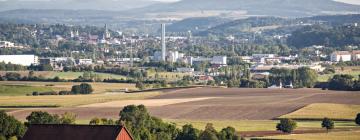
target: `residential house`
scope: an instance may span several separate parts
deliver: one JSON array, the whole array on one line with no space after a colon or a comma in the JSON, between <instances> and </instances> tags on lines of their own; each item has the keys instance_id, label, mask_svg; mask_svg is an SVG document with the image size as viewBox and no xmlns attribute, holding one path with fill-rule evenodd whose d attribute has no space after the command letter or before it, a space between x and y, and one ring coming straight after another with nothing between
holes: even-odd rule
<instances>
[{"instance_id":1,"label":"residential house","mask_svg":"<svg viewBox=\"0 0 360 140\"><path fill-rule=\"evenodd\" d=\"M352 59L352 54L348 51L336 51L332 53L330 57L330 58L332 62L338 62L342 61L344 62L353 60Z\"/></svg>"},{"instance_id":2,"label":"residential house","mask_svg":"<svg viewBox=\"0 0 360 140\"><path fill-rule=\"evenodd\" d=\"M48 124L44 125L30 125L30 126L23 137L22 140L133 140L132 136L126 128L122 126L110 125L75 125L55 124Z\"/></svg>"}]
</instances>

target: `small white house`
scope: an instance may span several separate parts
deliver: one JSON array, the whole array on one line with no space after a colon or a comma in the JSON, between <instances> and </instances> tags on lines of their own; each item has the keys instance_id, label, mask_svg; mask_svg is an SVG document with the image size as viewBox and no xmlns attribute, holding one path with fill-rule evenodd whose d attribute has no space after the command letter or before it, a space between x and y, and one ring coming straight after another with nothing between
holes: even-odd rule
<instances>
[{"instance_id":1,"label":"small white house","mask_svg":"<svg viewBox=\"0 0 360 140\"><path fill-rule=\"evenodd\" d=\"M338 62L342 61L344 62L353 60L352 59L352 54L350 52L346 51L335 51L337 52L333 52L330 57L331 61L334 62Z\"/></svg>"},{"instance_id":2,"label":"small white house","mask_svg":"<svg viewBox=\"0 0 360 140\"><path fill-rule=\"evenodd\" d=\"M89 65L93 64L93 63L92 59L78 59L78 60L77 64L80 65Z\"/></svg>"},{"instance_id":3,"label":"small white house","mask_svg":"<svg viewBox=\"0 0 360 140\"><path fill-rule=\"evenodd\" d=\"M352 55L354 61L359 60L360 60L360 50L356 50L358 51L354 51L353 50Z\"/></svg>"}]
</instances>

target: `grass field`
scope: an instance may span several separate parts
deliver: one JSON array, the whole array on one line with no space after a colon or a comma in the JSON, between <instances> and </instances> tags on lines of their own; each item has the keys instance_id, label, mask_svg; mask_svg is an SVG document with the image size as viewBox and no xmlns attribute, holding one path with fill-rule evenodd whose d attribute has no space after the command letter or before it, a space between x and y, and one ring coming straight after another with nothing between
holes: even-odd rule
<instances>
[{"instance_id":1,"label":"grass field","mask_svg":"<svg viewBox=\"0 0 360 140\"><path fill-rule=\"evenodd\" d=\"M79 95L54 96L1 96L0 99L0 108L3 107L14 107L12 108L21 107L19 108L26 107L52 107L56 106L63 107L71 107L89 104L107 102L121 100L133 100L142 99L154 96L161 94L162 93L154 92L149 92L147 93L130 93L132 94L124 93L102 94Z\"/></svg>"},{"instance_id":2,"label":"grass field","mask_svg":"<svg viewBox=\"0 0 360 140\"><path fill-rule=\"evenodd\" d=\"M265 139L274 139L299 140L359 140L360 138L360 131L346 131L342 132L337 132L321 133L305 134L301 134L283 135L277 136L265 137Z\"/></svg>"},{"instance_id":3,"label":"grass field","mask_svg":"<svg viewBox=\"0 0 360 140\"><path fill-rule=\"evenodd\" d=\"M10 90L13 90L17 91L15 88L7 89L11 91L5 96L25 95L34 91L47 91L43 89L50 89L54 91L57 91L66 90L70 91L72 86L81 84L82 83L66 82L35 82L15 81L0 81L0 85L6 86L11 85L21 86L30 87L28 88L23 88L23 90L19 91L18 94L9 94L13 91ZM134 84L111 83L104 83L98 82L100 83L88 83L92 85L95 94L97 93L101 93L128 88L129 89L136 89Z\"/></svg>"},{"instance_id":4,"label":"grass field","mask_svg":"<svg viewBox=\"0 0 360 140\"><path fill-rule=\"evenodd\" d=\"M39 87L35 86L19 85L0 85L0 96L22 96L27 94L31 94L33 91L44 92L54 91L54 89L50 87Z\"/></svg>"},{"instance_id":5,"label":"grass field","mask_svg":"<svg viewBox=\"0 0 360 140\"><path fill-rule=\"evenodd\" d=\"M316 103L315 104L311 104L301 109L286 115L281 116L280 118L284 118L303 119L322 119L326 117L334 119L339 119L354 120L356 116L357 113L360 113L360 105L354 105L336 104Z\"/></svg>"}]
</instances>

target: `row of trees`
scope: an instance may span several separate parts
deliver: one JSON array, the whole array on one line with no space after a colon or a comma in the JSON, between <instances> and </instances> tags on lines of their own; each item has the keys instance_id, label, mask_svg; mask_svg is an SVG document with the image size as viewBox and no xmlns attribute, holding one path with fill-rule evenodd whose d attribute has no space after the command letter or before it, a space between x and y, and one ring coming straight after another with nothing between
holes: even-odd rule
<instances>
[{"instance_id":1,"label":"row of trees","mask_svg":"<svg viewBox=\"0 0 360 140\"><path fill-rule=\"evenodd\" d=\"M360 74L357 80L354 76L346 74L345 74L343 75L334 75L333 78L330 79L328 83L328 89L332 90L336 90L353 91L360 91Z\"/></svg>"},{"instance_id":2,"label":"row of trees","mask_svg":"<svg viewBox=\"0 0 360 140\"><path fill-rule=\"evenodd\" d=\"M10 63L0 62L0 71L21 71L26 70L28 69L24 66L15 64L12 64L9 62Z\"/></svg>"},{"instance_id":3,"label":"row of trees","mask_svg":"<svg viewBox=\"0 0 360 140\"><path fill-rule=\"evenodd\" d=\"M225 73L231 73L221 77L217 77L214 79L218 82L215 83L219 83L222 81L227 81L227 86L230 87L236 87L259 88L266 88L273 85L279 85L280 83L288 85L293 83L293 86L298 88L307 87L311 88L315 86L317 81L317 77L318 75L316 71L311 69L307 67L301 67L301 68L290 70L292 69L287 69L283 68L279 69L278 68L274 68L270 70L270 75L264 77L260 79L251 79L249 70L243 68L235 69L230 69L231 71Z\"/></svg>"},{"instance_id":4,"label":"row of trees","mask_svg":"<svg viewBox=\"0 0 360 140\"><path fill-rule=\"evenodd\" d=\"M291 119L282 119L279 121L281 122L276 125L276 129L279 131L281 131L285 133L291 133L297 128L297 124L296 121L295 121ZM334 121L328 118L325 118L322 120L321 127L324 128L328 131L332 129L334 129L335 126Z\"/></svg>"}]
</instances>

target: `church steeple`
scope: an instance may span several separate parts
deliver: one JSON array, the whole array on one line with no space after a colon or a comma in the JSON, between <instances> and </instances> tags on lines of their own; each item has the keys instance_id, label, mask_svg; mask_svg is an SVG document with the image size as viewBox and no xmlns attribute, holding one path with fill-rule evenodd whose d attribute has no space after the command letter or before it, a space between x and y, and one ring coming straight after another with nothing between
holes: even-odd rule
<instances>
[{"instance_id":1,"label":"church steeple","mask_svg":"<svg viewBox=\"0 0 360 140\"><path fill-rule=\"evenodd\" d=\"M108 29L107 24L105 24L105 29L103 37L106 39L110 39L111 38L110 33Z\"/></svg>"}]
</instances>

